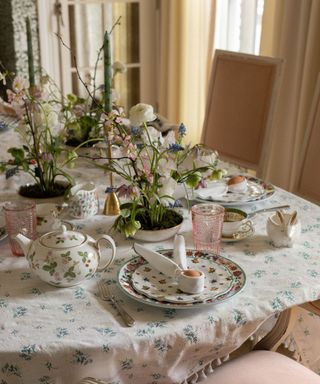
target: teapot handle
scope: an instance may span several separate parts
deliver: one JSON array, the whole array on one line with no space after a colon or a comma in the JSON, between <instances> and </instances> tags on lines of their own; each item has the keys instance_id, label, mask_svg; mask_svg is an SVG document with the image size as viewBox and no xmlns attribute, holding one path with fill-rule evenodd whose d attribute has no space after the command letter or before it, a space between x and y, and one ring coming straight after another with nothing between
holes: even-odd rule
<instances>
[{"instance_id":1,"label":"teapot handle","mask_svg":"<svg viewBox=\"0 0 320 384\"><path fill-rule=\"evenodd\" d=\"M98 254L99 262L99 263L98 267L96 271L98 272L102 272L114 261L116 253L116 246L114 241L110 236L106 235L102 235L97 239L96 244ZM111 245L112 253L110 260L103 265L104 266L99 266L100 264L101 259L100 248L99 244L101 241L105 241L109 244Z\"/></svg>"}]
</instances>

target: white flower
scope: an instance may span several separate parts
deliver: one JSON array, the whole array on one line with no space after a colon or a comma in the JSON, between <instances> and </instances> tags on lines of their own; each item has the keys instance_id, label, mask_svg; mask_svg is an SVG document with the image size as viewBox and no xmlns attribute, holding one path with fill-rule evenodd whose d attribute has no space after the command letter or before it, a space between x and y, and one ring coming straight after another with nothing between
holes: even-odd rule
<instances>
[{"instance_id":1,"label":"white flower","mask_svg":"<svg viewBox=\"0 0 320 384\"><path fill-rule=\"evenodd\" d=\"M176 164L174 160L170 158L166 159L165 158L161 158L158 163L158 167L157 170L161 176L169 177L172 170L173 171L177 169Z\"/></svg>"},{"instance_id":2,"label":"white flower","mask_svg":"<svg viewBox=\"0 0 320 384\"><path fill-rule=\"evenodd\" d=\"M158 141L159 139L161 143L161 141L162 137L161 132L150 126L148 126L145 131L144 129L142 135L144 143L149 143L150 140L153 143Z\"/></svg>"},{"instance_id":3,"label":"white flower","mask_svg":"<svg viewBox=\"0 0 320 384\"><path fill-rule=\"evenodd\" d=\"M167 135L165 137L163 141L163 145L165 148L169 148L169 146L176 143L176 140L174 131L172 130L173 131L169 131Z\"/></svg>"},{"instance_id":4,"label":"white flower","mask_svg":"<svg viewBox=\"0 0 320 384\"><path fill-rule=\"evenodd\" d=\"M195 163L196 167L202 167L204 166L213 165L218 158L218 155L216 151L212 151L212 152L202 154L202 153L195 159Z\"/></svg>"},{"instance_id":5,"label":"white flower","mask_svg":"<svg viewBox=\"0 0 320 384\"><path fill-rule=\"evenodd\" d=\"M159 189L158 194L163 205L168 206L169 204L174 202L174 199L170 198L170 195L172 198L177 187L177 182L173 179L170 177L166 178L161 178L162 185Z\"/></svg>"},{"instance_id":6,"label":"white flower","mask_svg":"<svg viewBox=\"0 0 320 384\"><path fill-rule=\"evenodd\" d=\"M113 70L114 70L114 74L119 73L125 73L127 70L127 68L125 64L119 61L115 61L112 66Z\"/></svg>"},{"instance_id":7,"label":"white flower","mask_svg":"<svg viewBox=\"0 0 320 384\"><path fill-rule=\"evenodd\" d=\"M154 114L153 107L150 105L142 103L138 103L130 109L129 114L130 121L133 126L137 127L143 124L156 119L156 115Z\"/></svg>"}]
</instances>

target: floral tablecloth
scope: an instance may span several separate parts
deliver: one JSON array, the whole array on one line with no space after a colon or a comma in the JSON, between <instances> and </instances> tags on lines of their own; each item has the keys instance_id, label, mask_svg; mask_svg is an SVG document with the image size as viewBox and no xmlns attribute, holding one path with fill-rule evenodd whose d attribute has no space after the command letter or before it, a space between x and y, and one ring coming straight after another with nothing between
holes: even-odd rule
<instances>
[{"instance_id":1,"label":"floral tablecloth","mask_svg":"<svg viewBox=\"0 0 320 384\"><path fill-rule=\"evenodd\" d=\"M139 303L123 295L116 286L116 276L120 266L134 255L131 240L125 240L119 235L114 235L118 248L116 260L107 271L78 286L67 288L55 288L39 280L28 267L26 259L11 257L7 239L0 242L0 379L2 383L12 384L19 383L77 383L81 377L92 376L103 379L108 383L147 383L158 384L181 383L196 372L210 365L212 360L226 356L245 341L267 317L288 307L318 298L320 291L320 266L319 262L320 242L320 208L287 192L278 189L274 196L267 201L243 207L248 210L286 203L297 209L302 225L302 235L292 248L275 248L270 244L265 228L267 213L255 217L255 235L240 242L222 244L221 254L239 264L246 273L247 281L243 291L226 301L209 307L184 310L158 308ZM112 285L128 311L136 319L136 325L131 328L125 327L117 312L109 302L102 301L98 296L97 283L101 278ZM77 227L94 236L107 232L113 221L112 217L97 215L86 221L74 221ZM192 247L190 216L185 209L184 214L186 218L181 232L185 235L187 246ZM172 248L172 241L148 244L153 250Z\"/></svg>"},{"instance_id":2,"label":"floral tablecloth","mask_svg":"<svg viewBox=\"0 0 320 384\"><path fill-rule=\"evenodd\" d=\"M275 194L265 202L242 206L248 211L281 204L290 204L292 209L297 209L303 232L293 248L273 248L266 234L266 221L268 213L257 215L254 220L255 232L253 236L238 242L222 244L221 255L231 259L241 266L246 274L246 285L240 293L218 304L201 308L179 310L170 308L162 309L139 303L124 295L116 285L118 271L121 265L135 255L132 246L132 240L126 240L118 234L113 236L118 246L115 263L104 273L98 273L90 280L72 288L55 288L39 280L28 267L25 258L11 257L7 238L0 242L0 384L76 384L82 377L91 376L103 379L110 384L132 383L147 384L161 384L180 383L196 381L199 376L194 373L210 371L211 362L225 357L254 333L265 319L274 314L294 305L317 299L320 293L320 208L287 192L277 189ZM98 297L97 282L101 279L110 285L127 310L136 319L136 325L131 328L125 327L117 311L109 302L103 301ZM115 218L97 215L85 221L73 220L76 227L95 237L109 231ZM103 204L106 177L100 171L79 163L73 171L76 181L94 181L98 187L100 199ZM1 175L0 184L0 200L17 199L16 188L24 179L14 178L8 181ZM193 248L189 211L183 210L185 219L181 232L185 237L187 246ZM161 243L150 243L149 247L156 250L172 248L172 239ZM9 142L10 134L1 133L2 153Z\"/></svg>"}]
</instances>

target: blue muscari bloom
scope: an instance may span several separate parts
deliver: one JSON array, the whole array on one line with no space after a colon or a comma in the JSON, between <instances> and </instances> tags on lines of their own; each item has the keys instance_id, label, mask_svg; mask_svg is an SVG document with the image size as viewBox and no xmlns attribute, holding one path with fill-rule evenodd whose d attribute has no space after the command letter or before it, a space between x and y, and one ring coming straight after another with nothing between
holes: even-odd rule
<instances>
[{"instance_id":1,"label":"blue muscari bloom","mask_svg":"<svg viewBox=\"0 0 320 384\"><path fill-rule=\"evenodd\" d=\"M182 135L182 137L186 135L186 131L187 131L185 126L182 122L179 127L179 133L181 137Z\"/></svg>"},{"instance_id":2,"label":"blue muscari bloom","mask_svg":"<svg viewBox=\"0 0 320 384\"><path fill-rule=\"evenodd\" d=\"M181 144L173 143L175 144L170 144L169 147L169 151L174 153L180 151L182 151L184 149L183 146L179 145Z\"/></svg>"},{"instance_id":3,"label":"blue muscari bloom","mask_svg":"<svg viewBox=\"0 0 320 384\"><path fill-rule=\"evenodd\" d=\"M2 131L6 130L9 126L6 122L2 121L0 121L0 131Z\"/></svg>"},{"instance_id":4,"label":"blue muscari bloom","mask_svg":"<svg viewBox=\"0 0 320 384\"><path fill-rule=\"evenodd\" d=\"M169 206L170 208L174 208L183 207L181 200L177 200L175 201L172 203L173 202L169 202Z\"/></svg>"},{"instance_id":5,"label":"blue muscari bloom","mask_svg":"<svg viewBox=\"0 0 320 384\"><path fill-rule=\"evenodd\" d=\"M107 187L105 191L105 193L111 193L115 191L117 189L113 187Z\"/></svg>"},{"instance_id":6,"label":"blue muscari bloom","mask_svg":"<svg viewBox=\"0 0 320 384\"><path fill-rule=\"evenodd\" d=\"M136 136L140 134L140 130L139 127L131 127L131 134L134 136Z\"/></svg>"}]
</instances>

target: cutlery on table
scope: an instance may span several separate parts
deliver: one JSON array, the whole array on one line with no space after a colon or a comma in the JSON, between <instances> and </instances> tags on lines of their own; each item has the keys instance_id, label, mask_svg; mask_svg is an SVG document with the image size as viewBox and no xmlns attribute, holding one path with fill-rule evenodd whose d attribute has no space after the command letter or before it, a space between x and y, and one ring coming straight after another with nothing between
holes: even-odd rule
<instances>
[{"instance_id":1,"label":"cutlery on table","mask_svg":"<svg viewBox=\"0 0 320 384\"><path fill-rule=\"evenodd\" d=\"M112 292L110 291L108 286L102 282L98 282L98 286L100 297L102 300L109 301L116 307L126 325L130 327L134 325L135 324L135 320L131 317L119 303Z\"/></svg>"},{"instance_id":2,"label":"cutlery on table","mask_svg":"<svg viewBox=\"0 0 320 384\"><path fill-rule=\"evenodd\" d=\"M258 210L251 213L248 213L248 217L252 218L254 216L259 213L269 212L272 211L276 211L280 209L286 209L290 208L290 205L284 205L280 206L270 207Z\"/></svg>"},{"instance_id":3,"label":"cutlery on table","mask_svg":"<svg viewBox=\"0 0 320 384\"><path fill-rule=\"evenodd\" d=\"M106 384L106 382L104 381L99 380L91 377L87 377L82 379L81 380L78 384Z\"/></svg>"}]
</instances>

